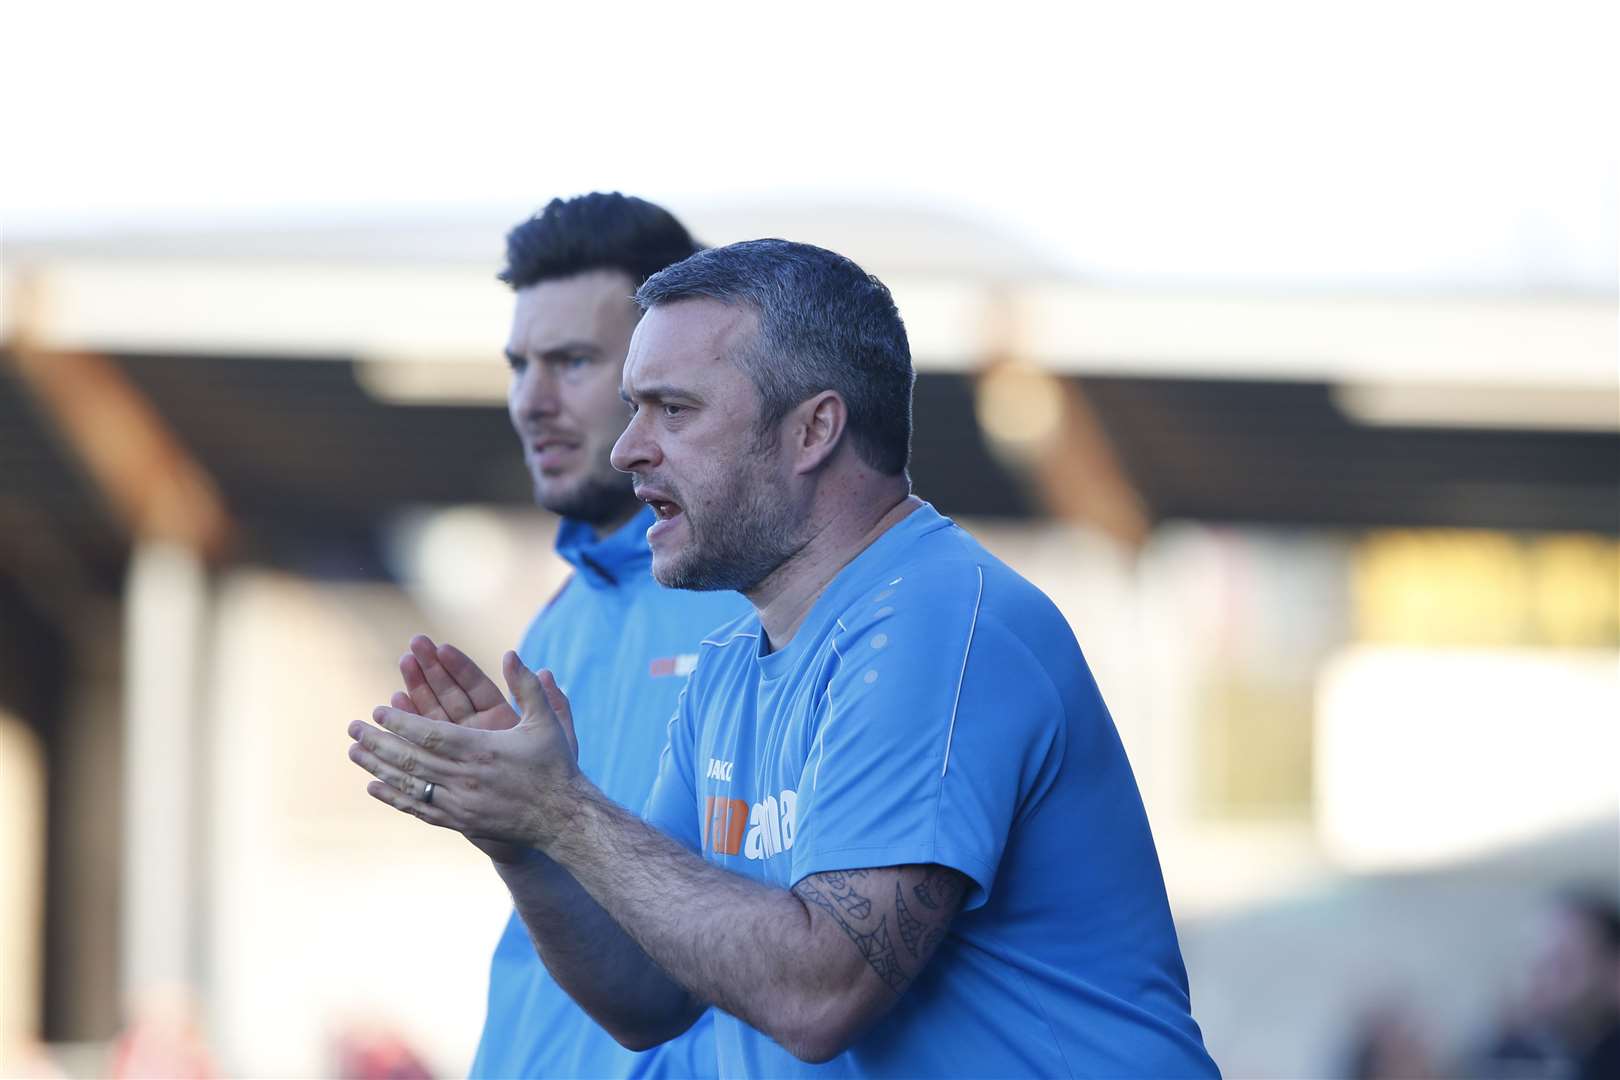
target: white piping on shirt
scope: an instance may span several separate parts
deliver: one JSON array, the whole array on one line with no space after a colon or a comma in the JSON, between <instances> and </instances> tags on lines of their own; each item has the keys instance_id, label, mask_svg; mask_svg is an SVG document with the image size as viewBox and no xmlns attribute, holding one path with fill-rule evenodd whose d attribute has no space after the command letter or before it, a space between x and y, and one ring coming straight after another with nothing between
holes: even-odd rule
<instances>
[{"instance_id":1,"label":"white piping on shirt","mask_svg":"<svg viewBox=\"0 0 1620 1080\"><path fill-rule=\"evenodd\" d=\"M676 707L666 727L666 743L659 757L659 772L662 772L664 763L671 750L673 738L673 729L679 719L681 705L690 682L684 683L677 697ZM723 641L705 639L700 642L700 647L704 645L724 647L741 638L757 639L758 634L738 633Z\"/></svg>"},{"instance_id":2,"label":"white piping on shirt","mask_svg":"<svg viewBox=\"0 0 1620 1080\"><path fill-rule=\"evenodd\" d=\"M708 645L718 647L722 647L727 646L738 639L745 638L757 640L759 634L755 633L747 633L739 631L729 638L722 641L710 639L705 639L700 642L700 645Z\"/></svg>"},{"instance_id":3,"label":"white piping on shirt","mask_svg":"<svg viewBox=\"0 0 1620 1080\"><path fill-rule=\"evenodd\" d=\"M832 721L833 703L831 697L832 682L842 665L842 655L836 644L836 638L831 638L830 643L839 663L829 678L824 694L828 709L827 716L824 720L818 733L816 744L817 760L815 769L812 775L812 792L816 791L819 780L819 773L824 756L824 740L826 731ZM847 632L839 618L836 624Z\"/></svg>"},{"instance_id":4,"label":"white piping on shirt","mask_svg":"<svg viewBox=\"0 0 1620 1080\"><path fill-rule=\"evenodd\" d=\"M976 629L977 618L980 610L984 585L983 567L977 567L979 582L974 612L965 649L950 721L941 773L942 778L947 774L951 744L954 736L954 729L968 658Z\"/></svg>"},{"instance_id":5,"label":"white piping on shirt","mask_svg":"<svg viewBox=\"0 0 1620 1080\"><path fill-rule=\"evenodd\" d=\"M673 745L674 729L680 717L681 709L687 689L688 684L683 683L677 697L677 702L670 718L666 725L666 740L665 745L660 752L657 775L661 775L666 761L670 754Z\"/></svg>"}]
</instances>

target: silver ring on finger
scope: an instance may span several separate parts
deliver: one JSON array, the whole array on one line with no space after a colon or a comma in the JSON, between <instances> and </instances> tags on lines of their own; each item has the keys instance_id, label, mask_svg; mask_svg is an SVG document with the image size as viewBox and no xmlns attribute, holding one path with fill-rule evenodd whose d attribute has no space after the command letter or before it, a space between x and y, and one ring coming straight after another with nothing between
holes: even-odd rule
<instances>
[{"instance_id":1,"label":"silver ring on finger","mask_svg":"<svg viewBox=\"0 0 1620 1080\"><path fill-rule=\"evenodd\" d=\"M425 804L432 804L436 785L432 782L426 783L422 800Z\"/></svg>"}]
</instances>

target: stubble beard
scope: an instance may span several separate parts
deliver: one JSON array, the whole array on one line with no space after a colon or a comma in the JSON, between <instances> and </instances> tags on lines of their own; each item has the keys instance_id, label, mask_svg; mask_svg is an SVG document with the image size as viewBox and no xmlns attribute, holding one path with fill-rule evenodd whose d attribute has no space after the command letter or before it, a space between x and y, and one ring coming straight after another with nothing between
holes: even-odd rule
<instances>
[{"instance_id":1,"label":"stubble beard","mask_svg":"<svg viewBox=\"0 0 1620 1080\"><path fill-rule=\"evenodd\" d=\"M601 528L634 515L639 503L634 495L631 478L616 471L605 473L594 471L561 491L554 486L548 491L537 476L533 481L534 496L538 505L551 512L570 519L581 521L595 528Z\"/></svg>"},{"instance_id":2,"label":"stubble beard","mask_svg":"<svg viewBox=\"0 0 1620 1080\"><path fill-rule=\"evenodd\" d=\"M777 493L767 466L755 459L746 470L739 472L726 490L695 517L690 505L683 509L690 538L684 550L664 566L654 565L655 580L666 587L694 591L726 591L747 592L757 586L803 546L798 539L801 525L789 503Z\"/></svg>"}]
</instances>

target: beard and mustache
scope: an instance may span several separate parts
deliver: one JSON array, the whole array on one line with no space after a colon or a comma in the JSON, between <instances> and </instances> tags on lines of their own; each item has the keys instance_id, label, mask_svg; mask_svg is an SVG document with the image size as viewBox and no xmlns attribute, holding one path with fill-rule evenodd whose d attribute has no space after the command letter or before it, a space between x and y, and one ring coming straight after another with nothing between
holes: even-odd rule
<instances>
[{"instance_id":1,"label":"beard and mustache","mask_svg":"<svg viewBox=\"0 0 1620 1080\"><path fill-rule=\"evenodd\" d=\"M679 488L663 483L655 484L680 506L689 537L684 547L662 562L655 558L653 572L656 580L665 587L695 591L751 591L804 546L802 518L777 485L773 472L774 455L747 458L748 466L733 473L723 488L712 498L696 508L682 498Z\"/></svg>"},{"instance_id":2,"label":"beard and mustache","mask_svg":"<svg viewBox=\"0 0 1620 1080\"><path fill-rule=\"evenodd\" d=\"M583 478L573 486L563 491L544 490L538 480L533 484L536 502L550 512L600 528L633 513L638 503L628 476L614 472L607 475L594 473Z\"/></svg>"},{"instance_id":3,"label":"beard and mustache","mask_svg":"<svg viewBox=\"0 0 1620 1080\"><path fill-rule=\"evenodd\" d=\"M713 497L697 504L686 501L681 488L650 475L642 478L666 493L680 508L689 536L684 546L666 560L655 560L653 571L656 580L665 587L693 591L748 591L759 584L803 546L800 517L781 492L772 468L776 456L761 444ZM601 528L631 513L638 504L630 474L592 472L565 490L544 490L537 478L535 485L536 501L548 511Z\"/></svg>"}]
</instances>

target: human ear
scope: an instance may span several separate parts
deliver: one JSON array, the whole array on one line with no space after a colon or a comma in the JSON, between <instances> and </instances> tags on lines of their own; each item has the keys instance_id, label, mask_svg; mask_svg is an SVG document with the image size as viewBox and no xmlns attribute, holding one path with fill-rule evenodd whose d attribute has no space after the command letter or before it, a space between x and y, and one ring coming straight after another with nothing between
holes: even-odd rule
<instances>
[{"instance_id":1,"label":"human ear","mask_svg":"<svg viewBox=\"0 0 1620 1080\"><path fill-rule=\"evenodd\" d=\"M818 469L831 458L841 441L847 425L847 405L835 391L827 390L813 396L796 407L792 429L795 434L793 449L796 457L795 472L806 473Z\"/></svg>"}]
</instances>

